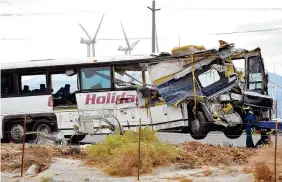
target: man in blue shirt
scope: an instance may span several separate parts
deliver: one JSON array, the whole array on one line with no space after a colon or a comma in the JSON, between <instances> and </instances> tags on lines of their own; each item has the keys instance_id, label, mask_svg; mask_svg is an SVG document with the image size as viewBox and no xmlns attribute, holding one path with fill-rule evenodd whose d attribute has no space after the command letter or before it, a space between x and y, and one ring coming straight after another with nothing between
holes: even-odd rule
<instances>
[{"instance_id":1,"label":"man in blue shirt","mask_svg":"<svg viewBox=\"0 0 282 182\"><path fill-rule=\"evenodd\" d=\"M245 113L244 117L244 121L246 124L246 136L247 134L246 141L246 147L249 148L255 148L255 146L253 142L252 133L252 128L253 128L255 123L257 122L252 109L251 107L244 107L243 109Z\"/></svg>"}]
</instances>

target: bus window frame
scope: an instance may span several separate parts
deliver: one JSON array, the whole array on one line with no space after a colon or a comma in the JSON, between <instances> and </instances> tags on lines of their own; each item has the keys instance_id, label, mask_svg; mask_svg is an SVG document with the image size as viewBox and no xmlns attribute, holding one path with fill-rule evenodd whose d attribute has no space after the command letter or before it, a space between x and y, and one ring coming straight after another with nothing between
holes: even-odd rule
<instances>
[{"instance_id":1,"label":"bus window frame","mask_svg":"<svg viewBox=\"0 0 282 182\"><path fill-rule=\"evenodd\" d=\"M10 75L12 80L11 81L13 82L13 86L11 87L14 87L10 89L12 89L12 93L7 94L3 94L1 91L1 98L12 97L18 94L17 91L17 82L15 80L17 75L13 72L7 71L1 71L1 80L4 75L4 77Z\"/></svg>"},{"instance_id":2,"label":"bus window frame","mask_svg":"<svg viewBox=\"0 0 282 182\"><path fill-rule=\"evenodd\" d=\"M49 75L48 75L50 80L49 83L50 90L51 92L51 88L54 89L54 88L51 87L53 86L52 83L53 85L52 75L59 74L61 74L65 72L66 70L71 69L72 69L76 71L76 80L77 78L76 87L77 87L75 93L80 91L80 88L78 84L79 80L79 75L80 69L78 68L72 67L74 68L59 67L61 68L53 69L55 68L51 69L47 69L49 70L47 71Z\"/></svg>"},{"instance_id":3,"label":"bus window frame","mask_svg":"<svg viewBox=\"0 0 282 182\"><path fill-rule=\"evenodd\" d=\"M247 75L246 73L247 80L247 84L246 82L247 86L247 90L254 91L262 91L260 90L265 91L266 89L264 83L266 82L265 77L264 65L263 60L261 56L262 55L252 55L254 56L249 56L246 61L245 64L246 69L247 67ZM250 75L249 68L250 70L249 65L250 67L249 62L249 60L253 58L258 58L260 60L260 64L259 62L261 68L259 68L263 71L259 74L261 74L262 80L259 82L258 80L257 83L261 83L262 88L260 88L250 89Z\"/></svg>"},{"instance_id":4,"label":"bus window frame","mask_svg":"<svg viewBox=\"0 0 282 182\"><path fill-rule=\"evenodd\" d=\"M46 95L50 95L52 94L51 90L48 90L48 86L49 88L50 86L48 82L48 73L49 71L47 67L43 67L43 69L41 70L25 69L21 69L21 70L17 72L18 78L18 85L19 92L18 96L20 97L35 96ZM26 94L22 93L22 76L32 76L35 75L45 75L45 83L46 91L42 92L35 92L28 94Z\"/></svg>"},{"instance_id":5,"label":"bus window frame","mask_svg":"<svg viewBox=\"0 0 282 182\"><path fill-rule=\"evenodd\" d=\"M116 87L116 85L114 81L112 82L113 84L113 86L114 90L119 91L128 90L132 91L130 90L138 90L138 88L130 87L122 87L120 88ZM116 70L115 72L117 65L115 66L113 66L113 80L114 80L116 75ZM136 71L141 72L142 75L142 70L138 70ZM124 69L127 71L131 71L133 70L128 70ZM122 69L122 66L118 66L121 67Z\"/></svg>"},{"instance_id":6,"label":"bus window frame","mask_svg":"<svg viewBox=\"0 0 282 182\"><path fill-rule=\"evenodd\" d=\"M78 69L79 73L78 76L79 74L78 78L79 82L79 92L83 93L92 92L97 92L110 91L114 91L115 89L113 83L113 75L114 77L113 70L113 66L111 65L100 65L98 66L92 65L90 66L82 66ZM82 77L82 69L87 68L99 68L101 67L108 67L110 72L110 88L94 89L83 89L82 84L83 84Z\"/></svg>"}]
</instances>

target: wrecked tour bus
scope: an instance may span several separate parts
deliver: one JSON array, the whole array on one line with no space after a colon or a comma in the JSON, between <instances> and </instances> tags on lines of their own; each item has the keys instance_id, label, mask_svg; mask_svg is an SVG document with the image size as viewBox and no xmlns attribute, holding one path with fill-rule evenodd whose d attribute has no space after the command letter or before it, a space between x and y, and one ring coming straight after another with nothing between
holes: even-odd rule
<instances>
[{"instance_id":1,"label":"wrecked tour bus","mask_svg":"<svg viewBox=\"0 0 282 182\"><path fill-rule=\"evenodd\" d=\"M239 137L244 129L243 113L242 107L247 105L253 108L258 121L270 119L273 102L272 98L268 97L268 90L267 85L268 77L265 71L263 61L259 47L254 50L236 49L234 45L220 41L220 48L207 50L202 46L186 46L173 49L172 54L166 53L155 55L143 55L61 60L44 60L19 63L9 63L1 65L1 100L2 104L1 111L1 139L5 138L15 142L22 142L24 117L28 115L27 126L27 132L49 132L60 131L64 137L71 139L74 135L78 141L83 140L85 136L104 133L108 134L114 131L131 130L137 128L141 119L141 126L149 126L159 131L165 131L189 133L194 139L204 139L210 131L223 131L228 138L234 139ZM244 66L243 71L239 70L233 65L237 61ZM38 136L34 134L33 139Z\"/></svg>"},{"instance_id":2,"label":"wrecked tour bus","mask_svg":"<svg viewBox=\"0 0 282 182\"><path fill-rule=\"evenodd\" d=\"M116 117L114 120L118 121L122 129L129 130L137 127L139 118L142 120L142 126L148 125L160 131L164 131L189 133L195 139L204 139L210 131L222 131L229 139L235 139L241 136L242 132L245 128L243 106L251 106L258 121L267 120L271 119L271 112L273 105L273 99L268 96L268 76L264 69L264 65L259 48L252 50L238 49L233 45L220 40L220 48L207 50L202 46L186 46L172 49L172 54L164 53L158 55L148 61L136 60L136 62L128 62L123 65L114 65L114 75L119 74L130 78L128 82L114 79L115 87L130 93L119 97L113 107L116 113L96 117L92 115L88 115L85 119L81 118L80 123L80 129L84 132L91 133L93 123L91 119L96 118L96 123L101 122L103 117L105 121L110 121L111 115ZM237 69L233 63L237 61L243 66L243 70ZM95 93L92 97L92 104L98 102ZM133 77L126 73L132 72L136 75ZM109 100L110 95L107 95L103 100ZM139 81L136 77L139 71ZM151 83L143 84L147 80ZM144 76L148 73L149 79ZM136 96L136 100L133 99L133 95ZM103 106L106 110L107 106Z\"/></svg>"},{"instance_id":3,"label":"wrecked tour bus","mask_svg":"<svg viewBox=\"0 0 282 182\"><path fill-rule=\"evenodd\" d=\"M189 132L194 139L204 139L210 131L221 130L227 138L234 139L239 138L245 127L243 119L243 106L251 106L258 121L269 120L271 116L271 111L273 104L273 99L268 96L268 90L267 86L268 80L268 76L265 71L260 49L258 48L250 51L243 49L236 49L234 44L229 44L220 40L220 49L205 50L204 46L186 46L173 49L171 59L155 64L150 65L148 68L149 74L159 93L169 107L179 108L188 116L187 127L182 128L182 132ZM244 67L242 71L236 69L233 63L238 60L241 61Z\"/></svg>"}]
</instances>

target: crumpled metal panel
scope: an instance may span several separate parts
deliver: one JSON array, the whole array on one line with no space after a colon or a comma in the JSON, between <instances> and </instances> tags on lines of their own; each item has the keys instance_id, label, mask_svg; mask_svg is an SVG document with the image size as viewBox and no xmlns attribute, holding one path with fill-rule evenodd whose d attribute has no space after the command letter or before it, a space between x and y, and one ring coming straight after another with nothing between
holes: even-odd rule
<instances>
[{"instance_id":1,"label":"crumpled metal panel","mask_svg":"<svg viewBox=\"0 0 282 182\"><path fill-rule=\"evenodd\" d=\"M174 79L162 84L158 86L157 87L158 90L162 97L169 106L171 106L177 102L178 101L182 99L191 97L192 100L194 96L193 85L193 83L191 75L185 75L187 76L178 79ZM203 96L201 91L200 90L196 83L196 88L197 96Z\"/></svg>"}]
</instances>

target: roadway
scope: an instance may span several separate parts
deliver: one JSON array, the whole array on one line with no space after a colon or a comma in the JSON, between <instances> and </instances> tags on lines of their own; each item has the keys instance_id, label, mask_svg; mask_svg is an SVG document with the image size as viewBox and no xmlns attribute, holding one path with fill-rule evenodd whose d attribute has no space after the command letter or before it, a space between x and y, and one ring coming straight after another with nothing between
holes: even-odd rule
<instances>
[{"instance_id":1,"label":"roadway","mask_svg":"<svg viewBox=\"0 0 282 182\"><path fill-rule=\"evenodd\" d=\"M170 143L174 144L178 144L183 143L187 141L197 141L211 144L222 145L231 145L235 147L245 147L246 136L244 132L238 139L229 139L221 132L210 132L206 138L202 140L195 140L189 135L191 134L170 133L159 133L157 134L159 138L159 139L167 141ZM93 136L88 136L81 142L84 143L96 143L102 141L107 136L103 135L97 135ZM260 135L253 135L253 140L255 144L260 139ZM278 144L282 145L282 134L280 133L279 132L278 140ZM274 135L272 138L273 142L274 140Z\"/></svg>"}]
</instances>

